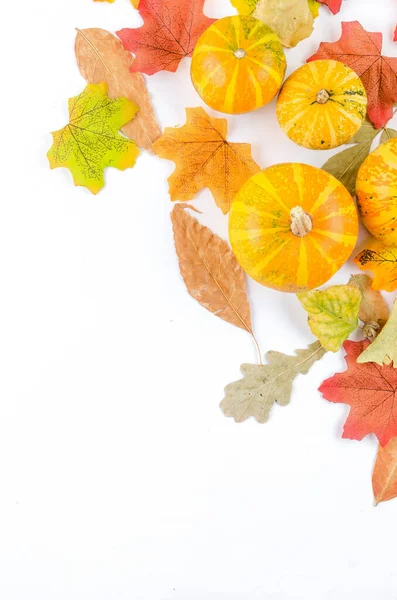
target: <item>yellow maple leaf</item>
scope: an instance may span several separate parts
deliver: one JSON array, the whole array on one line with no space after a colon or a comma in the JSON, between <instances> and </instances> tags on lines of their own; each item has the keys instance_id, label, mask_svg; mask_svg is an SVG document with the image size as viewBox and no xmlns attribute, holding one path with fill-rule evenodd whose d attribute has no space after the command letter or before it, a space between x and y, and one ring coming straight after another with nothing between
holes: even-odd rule
<instances>
[{"instance_id":1,"label":"yellow maple leaf","mask_svg":"<svg viewBox=\"0 0 397 600\"><path fill-rule=\"evenodd\" d=\"M355 264L362 270L368 271L372 271L374 275L374 280L372 286L374 290L382 290L391 292L397 289L397 246L386 245L379 240L370 237L364 244L361 252L354 260Z\"/></svg>"},{"instance_id":2,"label":"yellow maple leaf","mask_svg":"<svg viewBox=\"0 0 397 600\"><path fill-rule=\"evenodd\" d=\"M109 166L122 170L134 166L139 150L134 142L120 135L118 131L135 116L138 108L134 103L124 98L110 99L107 94L108 88L107 84L103 82L99 84L88 84L81 94L69 100L69 123L62 129L52 133L53 139L53 144L47 155L51 168L64 167L69 169L73 176L75 185L87 187L94 195L104 186L104 169Z\"/></svg>"},{"instance_id":3,"label":"yellow maple leaf","mask_svg":"<svg viewBox=\"0 0 397 600\"><path fill-rule=\"evenodd\" d=\"M212 193L217 204L225 215L229 212L233 198L242 185L254 174L261 169L251 157L251 145L243 143L231 143L226 141L227 129L227 120L212 118L207 114L203 108L186 108L187 122L183 127L175 128L166 128L164 135L152 146L159 157L173 161L176 165L176 169L169 179L169 190L172 201L188 201L193 199L199 191L208 187Z\"/></svg>"}]
</instances>

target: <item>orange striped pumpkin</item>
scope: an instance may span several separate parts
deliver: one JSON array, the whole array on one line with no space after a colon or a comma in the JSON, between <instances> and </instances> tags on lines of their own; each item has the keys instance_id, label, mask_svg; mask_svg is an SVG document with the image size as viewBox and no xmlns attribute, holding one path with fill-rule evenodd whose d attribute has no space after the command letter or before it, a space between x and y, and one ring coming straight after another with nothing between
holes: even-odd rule
<instances>
[{"instance_id":1,"label":"orange striped pumpkin","mask_svg":"<svg viewBox=\"0 0 397 600\"><path fill-rule=\"evenodd\" d=\"M354 71L340 62L332 60L318 60L306 64L297 70L287 79L282 88L277 101L277 116L281 127L291 140L301 146L312 149L330 149L342 145L356 134L365 119L367 107L367 96L363 85L360 79Z\"/></svg>"},{"instance_id":2,"label":"orange striped pumpkin","mask_svg":"<svg viewBox=\"0 0 397 600\"><path fill-rule=\"evenodd\" d=\"M216 110L231 114L239 114L255 110L267 104L274 98L281 86L286 68L286 61L283 48L276 35L269 27L253 17L240 15L221 19L212 24L200 37L194 51L191 68L192 81L197 91L206 104Z\"/></svg>"},{"instance_id":3,"label":"orange striped pumpkin","mask_svg":"<svg viewBox=\"0 0 397 600\"><path fill-rule=\"evenodd\" d=\"M372 235L388 244L395 244L397 240L397 138L393 138L380 146L368 156L360 168L356 185L356 190L359 208L363 222Z\"/></svg>"},{"instance_id":4,"label":"orange striped pumpkin","mask_svg":"<svg viewBox=\"0 0 397 600\"><path fill-rule=\"evenodd\" d=\"M232 248L240 264L247 274L263 285L285 292L298 292L315 288L327 282L351 255L357 240L358 232L358 216L353 199L344 186L333 176L320 169L302 164L286 163L273 166L253 176L241 189L232 203L229 231Z\"/></svg>"}]
</instances>

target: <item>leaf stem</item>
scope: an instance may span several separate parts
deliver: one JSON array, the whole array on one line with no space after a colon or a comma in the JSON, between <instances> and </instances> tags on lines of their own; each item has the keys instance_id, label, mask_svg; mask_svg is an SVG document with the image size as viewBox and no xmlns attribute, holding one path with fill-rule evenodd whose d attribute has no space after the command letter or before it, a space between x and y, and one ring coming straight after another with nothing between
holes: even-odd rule
<instances>
[{"instance_id":1,"label":"leaf stem","mask_svg":"<svg viewBox=\"0 0 397 600\"><path fill-rule=\"evenodd\" d=\"M263 366L262 355L260 347L258 342L253 331L251 329L250 332L251 335L257 351L258 352L259 364L261 366Z\"/></svg>"}]
</instances>

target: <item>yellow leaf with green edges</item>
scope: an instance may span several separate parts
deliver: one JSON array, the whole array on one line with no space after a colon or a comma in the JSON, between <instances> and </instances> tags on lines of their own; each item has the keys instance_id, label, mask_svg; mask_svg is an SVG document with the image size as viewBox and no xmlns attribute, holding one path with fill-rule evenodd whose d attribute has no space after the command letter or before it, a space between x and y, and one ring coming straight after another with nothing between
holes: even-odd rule
<instances>
[{"instance_id":1,"label":"yellow leaf with green edges","mask_svg":"<svg viewBox=\"0 0 397 600\"><path fill-rule=\"evenodd\" d=\"M351 285L341 285L331 287L323 291L317 290L313 290L298 294L299 299L309 316L307 321L312 332L318 339L326 350L336 352L340 349L343 343L358 326L358 315L362 300L361 292L358 288Z\"/></svg>"},{"instance_id":2,"label":"yellow leaf with green edges","mask_svg":"<svg viewBox=\"0 0 397 600\"><path fill-rule=\"evenodd\" d=\"M139 154L139 150L134 142L120 135L118 131L133 118L139 109L134 103L124 98L110 99L107 94L108 88L105 82L98 84L88 84L81 94L69 100L69 123L62 129L52 133L53 139L53 144L47 155L51 168L65 167L69 169L73 176L75 185L87 187L94 195L104 186L104 169L109 166L123 170L133 167Z\"/></svg>"}]
</instances>

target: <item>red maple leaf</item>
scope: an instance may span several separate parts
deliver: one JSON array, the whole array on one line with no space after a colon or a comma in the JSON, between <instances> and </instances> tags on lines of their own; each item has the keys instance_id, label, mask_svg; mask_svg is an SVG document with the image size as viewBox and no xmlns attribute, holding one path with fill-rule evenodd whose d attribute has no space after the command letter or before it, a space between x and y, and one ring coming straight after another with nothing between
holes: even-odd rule
<instances>
[{"instance_id":1,"label":"red maple leaf","mask_svg":"<svg viewBox=\"0 0 397 600\"><path fill-rule=\"evenodd\" d=\"M342 36L337 42L329 43L322 42L317 53L308 59L308 61L320 59L330 59L339 60L354 70L362 80L368 95L368 116L377 128L384 126L392 116L393 106L397 99L397 58L386 57L381 55L383 34L367 32L358 21L342 23Z\"/></svg>"},{"instance_id":2,"label":"red maple leaf","mask_svg":"<svg viewBox=\"0 0 397 600\"><path fill-rule=\"evenodd\" d=\"M326 5L327 5L333 14L336 14L341 10L342 0L317 0L317 1Z\"/></svg>"},{"instance_id":3,"label":"red maple leaf","mask_svg":"<svg viewBox=\"0 0 397 600\"><path fill-rule=\"evenodd\" d=\"M368 341L357 342L347 341L344 345L348 368L345 372L336 374L321 385L319 390L328 401L336 403L342 403L351 405L351 410L344 427L343 438L362 440L367 434L374 433L378 438L381 445L385 446L392 438L397 437L397 370L391 366L380 366L375 363L357 363L357 358L369 345Z\"/></svg>"},{"instance_id":4,"label":"red maple leaf","mask_svg":"<svg viewBox=\"0 0 397 600\"><path fill-rule=\"evenodd\" d=\"M216 20L206 17L203 13L204 0L140 0L139 9L145 25L136 29L123 29L117 32L118 37L122 40L124 47L135 54L136 58L130 69L133 72L139 72L152 75L162 70L166 70L172 72L176 71L182 58L192 55L194 49L200 35Z\"/></svg>"}]
</instances>

